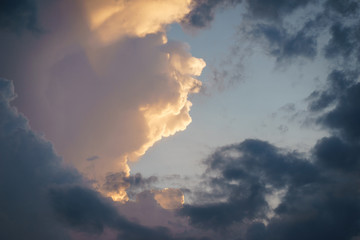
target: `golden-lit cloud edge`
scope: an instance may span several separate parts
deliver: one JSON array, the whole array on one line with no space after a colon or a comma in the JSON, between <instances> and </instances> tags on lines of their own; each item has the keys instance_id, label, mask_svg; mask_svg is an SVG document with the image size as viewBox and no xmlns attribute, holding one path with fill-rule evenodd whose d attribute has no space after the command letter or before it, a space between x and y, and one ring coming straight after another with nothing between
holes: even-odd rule
<instances>
[{"instance_id":1,"label":"golden-lit cloud edge","mask_svg":"<svg viewBox=\"0 0 360 240\"><path fill-rule=\"evenodd\" d=\"M191 0L175 0L169 1L147 0L120 1L108 0L101 1L92 0L88 1L82 1L91 31L90 44L88 51L94 64L93 68L98 69L97 63L98 59L94 59L93 50L99 48L106 48L126 37L133 37L142 38L150 34L161 32L161 42L159 45L166 46L168 41L166 35L165 27L169 24L181 21L185 15L190 12ZM171 136L180 131L184 131L191 122L190 111L192 104L188 99L189 94L198 93L202 84L195 77L200 76L202 71L206 64L203 59L192 57L187 48L182 47L173 49L167 46L164 51L166 58L167 65L165 75L173 88L174 96L170 99L160 100L154 103L144 104L139 106L138 110L145 120L146 137L142 141L138 148L132 151L129 151L118 157L115 171L122 171L126 177L130 175L130 169L127 163L129 161L135 161L145 154L148 149L158 141L165 137ZM116 191L108 192L99 188L102 193L110 197L115 201L123 202L129 200L126 191L127 187L123 186ZM165 195L173 190L163 189L165 190L156 193L155 198L161 206Z\"/></svg>"}]
</instances>

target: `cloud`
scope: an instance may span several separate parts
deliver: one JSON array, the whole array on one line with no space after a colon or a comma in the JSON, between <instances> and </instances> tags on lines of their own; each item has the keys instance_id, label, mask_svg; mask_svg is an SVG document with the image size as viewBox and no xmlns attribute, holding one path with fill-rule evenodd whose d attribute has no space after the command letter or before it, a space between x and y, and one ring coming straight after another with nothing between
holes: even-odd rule
<instances>
[{"instance_id":1,"label":"cloud","mask_svg":"<svg viewBox=\"0 0 360 240\"><path fill-rule=\"evenodd\" d=\"M192 1L191 6L191 11L183 18L182 22L183 26L187 27L191 27L202 28L208 26L210 22L214 19L215 11L217 9L220 7L226 7L234 5L238 3L241 3L241 0L195 0L197 1Z\"/></svg>"},{"instance_id":2,"label":"cloud","mask_svg":"<svg viewBox=\"0 0 360 240\"><path fill-rule=\"evenodd\" d=\"M326 89L321 91L317 90L313 91L308 98L309 104L309 110L314 112L323 110L335 103L338 98L345 92L347 88L354 84L354 82L358 74L357 73L344 70L334 70L328 75L326 85L327 83Z\"/></svg>"},{"instance_id":3,"label":"cloud","mask_svg":"<svg viewBox=\"0 0 360 240\"><path fill-rule=\"evenodd\" d=\"M47 189L52 186L61 185L75 182L79 182L80 177L77 172L71 169L67 169L63 166L59 157L55 155L51 144L30 130L28 123L24 116L18 113L16 109L10 106L10 102L14 97L13 87L12 82L0 78L0 110L1 114L0 127L0 155L2 156L0 162L0 195L1 193L0 206L1 210L0 219L2 230L0 234L0 238L5 239L21 239L25 238L44 239L69 239L67 232L61 227L53 216L52 209L48 201Z\"/></svg>"},{"instance_id":4,"label":"cloud","mask_svg":"<svg viewBox=\"0 0 360 240\"><path fill-rule=\"evenodd\" d=\"M359 7L359 3L355 1L351 0L338 1L334 0L327 0L325 4L326 8L331 9L331 11L333 11L339 13L344 16L348 16L356 13Z\"/></svg>"},{"instance_id":5,"label":"cloud","mask_svg":"<svg viewBox=\"0 0 360 240\"><path fill-rule=\"evenodd\" d=\"M146 1L142 0L128 1L124 0L118 1L110 0L102 1L93 0L89 1L81 1L85 8L90 25L90 27L96 34L97 40L104 44L108 44L125 36L132 36L143 37L149 34L153 34L161 31L163 32L166 25L171 23L180 21L190 10L190 0L157 1L155 0Z\"/></svg>"},{"instance_id":6,"label":"cloud","mask_svg":"<svg viewBox=\"0 0 360 240\"><path fill-rule=\"evenodd\" d=\"M320 164L336 170L343 170L349 172L353 172L351 171L358 172L360 165L360 160L359 162L360 153L357 148L359 147L358 144L350 143L344 141L338 137L334 136L324 138L319 141L314 148L314 152L316 156L317 160Z\"/></svg>"},{"instance_id":7,"label":"cloud","mask_svg":"<svg viewBox=\"0 0 360 240\"><path fill-rule=\"evenodd\" d=\"M247 140L239 144L230 145L220 148L211 155L206 162L208 169L204 177L204 183L210 191L194 193L199 197L194 204L185 204L180 213L190 218L190 222L197 227L214 229L223 233L226 239L230 239L232 235L246 235L245 239L317 239L321 238L334 239L349 239L358 235L360 205L357 200L359 196L357 184L360 180L357 174L349 175L341 169L350 169L359 164L359 145L353 146L350 150L335 138L320 140L315 147L314 154L315 161L309 161L296 152L277 148L269 143L258 140Z\"/></svg>"},{"instance_id":8,"label":"cloud","mask_svg":"<svg viewBox=\"0 0 360 240\"><path fill-rule=\"evenodd\" d=\"M310 183L318 177L317 169L308 162L295 153L282 153L282 150L275 147L266 142L255 140L247 140L242 143L223 147L218 150L210 156L206 162L208 169L205 175L205 185L202 189L211 188L210 192L198 192L200 204L203 200L208 204L190 205L185 204L183 209L179 210L182 214L190 217L190 222L200 227L218 229L229 227L234 223L244 221L248 219L252 220L257 219L267 219L267 215L271 210L266 197L273 192L288 187L288 185L300 186Z\"/></svg>"},{"instance_id":9,"label":"cloud","mask_svg":"<svg viewBox=\"0 0 360 240\"><path fill-rule=\"evenodd\" d=\"M31 126L36 130L44 133L47 139L53 142L57 152L87 176L102 185L105 177L108 173L123 172L129 177L128 161L136 161L156 142L163 138L184 130L191 122L190 112L191 104L187 97L191 94L199 92L202 83L196 78L205 66L204 60L192 56L188 45L178 42L171 42L166 39L165 29L166 25L178 21L190 11L188 1L177 0L173 1L72 1L64 0L39 5L38 17L48 31L40 36L27 35L21 38L6 32L0 42L1 48L10 58L5 61L2 57L0 70L7 78L14 79L20 97L14 103L29 119ZM102 157L94 161L86 161L91 156ZM36 56L36 61L30 56Z\"/></svg>"},{"instance_id":10,"label":"cloud","mask_svg":"<svg viewBox=\"0 0 360 240\"><path fill-rule=\"evenodd\" d=\"M354 58L355 62L360 60L359 54L360 50L358 43L360 39L359 33L360 25L356 24L352 24L351 26L344 26L342 23L336 22L331 26L330 32L331 30L331 38L329 42L325 48L325 56L328 58L337 58L342 57L345 59Z\"/></svg>"},{"instance_id":11,"label":"cloud","mask_svg":"<svg viewBox=\"0 0 360 240\"><path fill-rule=\"evenodd\" d=\"M282 27L279 27L275 25L261 24L257 24L253 27L252 27L249 33L243 33L252 36L252 39L259 41L261 38L264 42L268 53L273 56L276 57L278 62L286 61L292 58L297 57L303 57L307 58L312 59L316 56L317 52L317 44L315 36L308 36L306 30L300 31L293 35L288 33L287 30Z\"/></svg>"},{"instance_id":12,"label":"cloud","mask_svg":"<svg viewBox=\"0 0 360 240\"><path fill-rule=\"evenodd\" d=\"M128 176L123 172L119 172L117 173L113 173L106 175L105 182L101 188L102 191L107 195L113 198L113 200L123 200L127 201L129 198L133 198L140 192L147 189L150 189L151 186L158 181L158 177L152 176L144 179L140 173L133 175ZM123 195L127 193L127 196Z\"/></svg>"},{"instance_id":13,"label":"cloud","mask_svg":"<svg viewBox=\"0 0 360 240\"><path fill-rule=\"evenodd\" d=\"M15 1L9 0L3 0L0 4L0 28L5 30L14 32L19 34L25 30L28 30L34 32L41 32L40 27L38 22L37 11L37 1L33 0L19 0Z\"/></svg>"},{"instance_id":14,"label":"cloud","mask_svg":"<svg viewBox=\"0 0 360 240\"><path fill-rule=\"evenodd\" d=\"M166 189L158 190L153 190L154 195L154 199L159 203L162 208L167 209L178 209L182 207L184 203L184 195L180 189L168 188L164 188Z\"/></svg>"},{"instance_id":15,"label":"cloud","mask_svg":"<svg viewBox=\"0 0 360 240\"><path fill-rule=\"evenodd\" d=\"M60 219L74 229L89 233L100 234L104 231L104 227L107 226L119 232L118 233L117 239L132 239L136 240L141 239L172 239L169 232L166 228L162 227L151 229L129 221L117 213L117 209L112 205L110 201L102 198L102 196L93 190L79 187L70 187L64 189L60 188L50 190L50 195L54 208Z\"/></svg>"},{"instance_id":16,"label":"cloud","mask_svg":"<svg viewBox=\"0 0 360 240\"><path fill-rule=\"evenodd\" d=\"M323 116L319 121L328 127L335 130L339 130L342 136L351 140L355 141L360 139L360 128L358 124L357 124L360 119L360 108L359 104L360 88L360 84L358 83L347 89L344 95L340 97L338 105L331 111Z\"/></svg>"},{"instance_id":17,"label":"cloud","mask_svg":"<svg viewBox=\"0 0 360 240\"><path fill-rule=\"evenodd\" d=\"M247 3L247 7L252 17L261 18L268 20L273 20L277 21L282 19L285 15L289 15L295 11L296 9L304 7L312 1L307 0L303 1L299 0L292 0L288 1L284 0L273 0L269 1L263 0L248 0Z\"/></svg>"},{"instance_id":18,"label":"cloud","mask_svg":"<svg viewBox=\"0 0 360 240\"><path fill-rule=\"evenodd\" d=\"M246 8L247 17L255 19L262 19L274 21L281 21L284 16L289 15L297 9L302 8L308 5L311 1L307 0L303 1L295 0L285 1L287 0L273 0L269 1L265 0L248 0L244 1L240 0L194 0L191 5L191 10L183 19L182 23L185 27L189 26L197 28L202 28L208 26L214 19L216 10L223 8L231 7L243 3ZM333 2L328 5L333 6L334 4Z\"/></svg>"}]
</instances>

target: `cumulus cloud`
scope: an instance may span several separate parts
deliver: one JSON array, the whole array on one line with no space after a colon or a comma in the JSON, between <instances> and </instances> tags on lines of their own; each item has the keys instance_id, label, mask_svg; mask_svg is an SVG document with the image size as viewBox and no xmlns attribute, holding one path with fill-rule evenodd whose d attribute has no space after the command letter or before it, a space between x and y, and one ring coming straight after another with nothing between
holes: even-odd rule
<instances>
[{"instance_id":1,"label":"cumulus cloud","mask_svg":"<svg viewBox=\"0 0 360 240\"><path fill-rule=\"evenodd\" d=\"M181 0L167 1L116 1L53 1L48 4L39 5L38 19L47 31L38 37L27 35L21 38L6 32L1 40L1 47L6 55L13 56L5 61L2 57L0 70L5 77L14 79L20 96L15 105L27 115L33 128L44 133L47 138L53 142L56 149L64 158L93 180L101 182L108 173L124 172L127 177L131 173L126 161L138 159L156 142L186 128L191 121L189 112L192 104L188 99L189 94L198 93L202 83L196 79L206 64L202 59L191 56L188 46L184 43L167 41L165 31L166 25L181 20L190 10L190 2ZM94 156L100 157L95 161L86 161Z\"/></svg>"}]
</instances>

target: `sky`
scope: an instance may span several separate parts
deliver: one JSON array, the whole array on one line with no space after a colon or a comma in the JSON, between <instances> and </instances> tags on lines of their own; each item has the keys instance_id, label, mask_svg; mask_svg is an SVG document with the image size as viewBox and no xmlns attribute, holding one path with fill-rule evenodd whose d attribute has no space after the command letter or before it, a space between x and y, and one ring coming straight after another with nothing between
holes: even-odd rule
<instances>
[{"instance_id":1,"label":"sky","mask_svg":"<svg viewBox=\"0 0 360 240\"><path fill-rule=\"evenodd\" d=\"M0 6L0 239L139 240L248 240L329 239L360 240L360 2L356 0L153 0L3 0Z\"/></svg>"}]
</instances>

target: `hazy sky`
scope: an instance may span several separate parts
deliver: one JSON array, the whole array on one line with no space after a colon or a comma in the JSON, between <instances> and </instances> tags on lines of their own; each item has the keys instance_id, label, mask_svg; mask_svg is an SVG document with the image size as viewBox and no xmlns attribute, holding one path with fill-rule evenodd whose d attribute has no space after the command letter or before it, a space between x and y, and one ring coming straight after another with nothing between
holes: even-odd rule
<instances>
[{"instance_id":1,"label":"hazy sky","mask_svg":"<svg viewBox=\"0 0 360 240\"><path fill-rule=\"evenodd\" d=\"M238 240L339 239L360 240L360 30L360 3L356 0L112 0L4 0L0 5L0 239L104 239L145 240L156 239L215 239Z\"/></svg>"}]
</instances>

